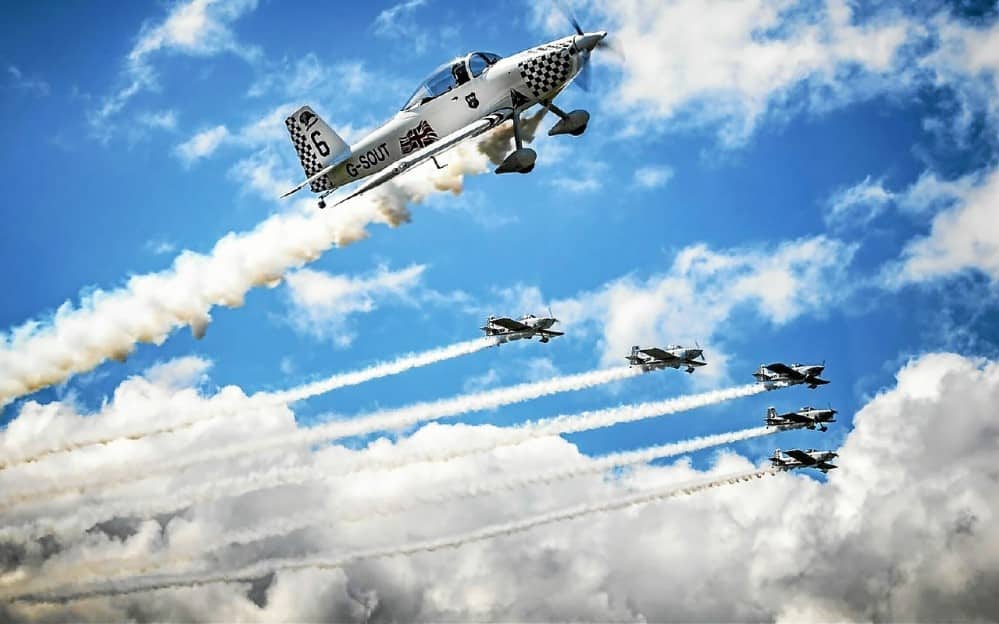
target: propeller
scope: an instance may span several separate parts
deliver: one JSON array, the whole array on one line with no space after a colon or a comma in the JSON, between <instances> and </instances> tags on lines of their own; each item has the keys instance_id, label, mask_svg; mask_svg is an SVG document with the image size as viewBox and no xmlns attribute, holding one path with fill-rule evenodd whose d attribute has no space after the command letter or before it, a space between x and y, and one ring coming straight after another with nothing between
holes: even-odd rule
<instances>
[{"instance_id":1,"label":"propeller","mask_svg":"<svg viewBox=\"0 0 999 624\"><path fill-rule=\"evenodd\" d=\"M585 91L589 91L591 80L591 72L589 62L591 53L590 49L584 49L579 51L580 65L580 69L574 81L579 87ZM586 33L569 7L563 0L554 0L554 4L570 23L578 36L583 37ZM591 44L593 48L602 48L612 51L623 60L624 56L622 51L616 46L607 41L606 35L593 44Z\"/></svg>"},{"instance_id":2,"label":"propeller","mask_svg":"<svg viewBox=\"0 0 999 624\"><path fill-rule=\"evenodd\" d=\"M551 306L550 305L548 306L549 318L553 318L553 324L556 323L560 323L559 319L555 318L552 312Z\"/></svg>"}]
</instances>

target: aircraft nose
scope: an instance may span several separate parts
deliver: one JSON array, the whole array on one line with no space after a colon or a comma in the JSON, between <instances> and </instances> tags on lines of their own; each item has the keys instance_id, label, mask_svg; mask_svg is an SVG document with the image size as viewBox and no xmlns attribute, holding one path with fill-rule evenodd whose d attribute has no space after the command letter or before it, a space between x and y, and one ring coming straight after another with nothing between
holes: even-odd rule
<instances>
[{"instance_id":1,"label":"aircraft nose","mask_svg":"<svg viewBox=\"0 0 999 624\"><path fill-rule=\"evenodd\" d=\"M581 51L592 51L607 35L607 31L599 31L592 33L588 33L578 36L575 41L576 48Z\"/></svg>"}]
</instances>

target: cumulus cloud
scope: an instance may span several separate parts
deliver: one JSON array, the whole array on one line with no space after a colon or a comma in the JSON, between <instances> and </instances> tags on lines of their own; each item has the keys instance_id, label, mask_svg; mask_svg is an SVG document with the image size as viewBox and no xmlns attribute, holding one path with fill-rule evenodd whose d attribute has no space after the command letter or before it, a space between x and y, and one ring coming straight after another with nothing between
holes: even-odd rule
<instances>
[{"instance_id":1,"label":"cumulus cloud","mask_svg":"<svg viewBox=\"0 0 999 624\"><path fill-rule=\"evenodd\" d=\"M813 102L818 109L834 100L849 100L866 96L864 75L877 76L883 84L896 78L892 73L899 52L915 26L897 12L856 20L852 6L842 0L821 1L808 15L779 0L756 0L738 3L692 0L664 3L594 1L589 4L594 22L612 32L624 56L605 55L607 61L622 71L614 99L636 132L654 122L717 124L723 144L741 145L770 111L786 108L790 91L803 85L823 94ZM549 29L565 32L564 19L539 6Z\"/></svg>"},{"instance_id":2,"label":"cumulus cloud","mask_svg":"<svg viewBox=\"0 0 999 624\"><path fill-rule=\"evenodd\" d=\"M709 345L740 311L750 310L766 321L780 325L808 313L819 313L849 293L848 272L856 246L822 236L787 241L779 245L715 250L704 244L691 245L679 251L668 271L643 278L633 275L626 275L592 290L550 302L558 317L575 333L596 332L603 364L620 363L632 345L692 344L698 340L708 348L713 365L700 370L698 377L717 380L725 377L723 347L718 344ZM535 287L519 286L499 291L498 295L510 309L539 310L547 307L541 292Z\"/></svg>"},{"instance_id":3,"label":"cumulus cloud","mask_svg":"<svg viewBox=\"0 0 999 624\"><path fill-rule=\"evenodd\" d=\"M310 269L302 269L289 274L286 279L288 298L291 307L290 319L294 327L303 332L320 338L331 339L339 346L347 346L353 341L354 333L347 324L348 318L353 314L373 311L381 303L387 300L412 301L416 289L420 286L426 265L412 265L394 272L384 265L367 275L337 275Z\"/></svg>"},{"instance_id":4,"label":"cumulus cloud","mask_svg":"<svg viewBox=\"0 0 999 624\"><path fill-rule=\"evenodd\" d=\"M584 515L575 520L433 552L349 562L340 569L283 571L253 583L234 583L50 605L7 603L2 614L18 620L176 619L210 621L238 617L246 621L301 620L679 620L878 620L939 621L988 619L998 607L993 589L999 574L999 535L990 519L998 513L999 487L992 477L997 426L991 413L999 395L999 365L951 354L927 354L901 367L894 386L881 391L853 416L854 427L840 449L839 468L822 483L795 472L623 511ZM115 559L158 558L215 546L212 556L185 564L196 575L233 569L266 559L335 557L360 550L389 551L423 539L447 542L450 537L542 514L753 468L747 459L725 452L708 471L694 470L688 462L639 466L611 477L600 472L455 501L413 506L405 512L366 517L363 523L337 520L358 501L395 499L488 480L499 475L544 474L555 467L595 463L564 439L548 437L488 453L319 484L277 489L192 508L185 513L117 532L110 526L63 542L58 551L11 544L19 554L0 576L4 591L37 577L79 583L94 572L115 573ZM326 446L292 460L321 470L359 454L438 449L492 435L487 426L433 425L397 442L379 441L366 450ZM326 525L218 550L225 535L304 513L325 513ZM246 430L295 428L294 420L249 414ZM214 472L175 476L172 485L214 477ZM204 439L184 439L189 444L210 446L221 430ZM249 464L218 466L236 474ZM246 459L261 466L274 458L260 456Z\"/></svg>"},{"instance_id":5,"label":"cumulus cloud","mask_svg":"<svg viewBox=\"0 0 999 624\"><path fill-rule=\"evenodd\" d=\"M900 264L894 268L889 279L895 283L920 282L971 270L983 273L993 281L999 281L999 211L995 208L999 202L999 170L991 170L979 184L966 189L952 206L937 213L933 218L928 235L910 241L903 251Z\"/></svg>"}]
</instances>

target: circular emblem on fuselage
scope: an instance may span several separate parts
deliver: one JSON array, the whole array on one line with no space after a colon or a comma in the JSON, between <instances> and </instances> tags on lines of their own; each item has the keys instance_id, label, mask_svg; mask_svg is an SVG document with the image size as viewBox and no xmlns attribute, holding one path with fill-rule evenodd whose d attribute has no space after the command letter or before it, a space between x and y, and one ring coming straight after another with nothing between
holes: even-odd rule
<instances>
[{"instance_id":1,"label":"circular emblem on fuselage","mask_svg":"<svg viewBox=\"0 0 999 624\"><path fill-rule=\"evenodd\" d=\"M469 107L473 109L479 107L479 102L475 93L471 92L464 98Z\"/></svg>"}]
</instances>

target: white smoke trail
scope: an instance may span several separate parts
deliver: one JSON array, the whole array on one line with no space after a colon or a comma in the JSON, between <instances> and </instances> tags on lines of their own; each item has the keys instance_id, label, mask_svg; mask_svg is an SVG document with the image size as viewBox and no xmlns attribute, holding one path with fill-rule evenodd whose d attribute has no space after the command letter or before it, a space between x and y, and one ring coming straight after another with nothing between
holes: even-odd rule
<instances>
[{"instance_id":1,"label":"white smoke trail","mask_svg":"<svg viewBox=\"0 0 999 624\"><path fill-rule=\"evenodd\" d=\"M541 471L461 484L429 493L412 492L405 498L389 497L350 504L350 515L337 515L332 521L328 509L315 513L281 517L269 523L230 533L224 536L224 544L211 550L255 542L316 526L362 521L372 516L398 513L422 505L439 504L542 484L547 484L606 471L613 468L644 464L653 460L666 458L778 433L777 429L759 427L733 432L699 437L677 442L611 454ZM150 556L144 553L131 559L115 558L84 562L64 570L48 570L46 580L67 579L79 580L87 574L106 578L153 571L172 565L195 561L202 551L194 544L184 548L174 548L162 558L149 562Z\"/></svg>"},{"instance_id":2,"label":"white smoke trail","mask_svg":"<svg viewBox=\"0 0 999 624\"><path fill-rule=\"evenodd\" d=\"M749 384L741 386L663 400L553 417L497 429L491 438L459 447L430 449L417 453L407 452L388 457L363 457L318 471L313 467L275 468L266 472L236 476L143 501L127 500L108 502L76 509L72 515L37 519L23 525L0 528L0 539L23 541L47 535L77 534L108 518L119 516L139 516L145 518L178 511L192 505L223 497L236 497L258 490L337 477L361 471L391 470L421 462L442 462L476 453L488 452L502 447L520 444L536 438L581 432L639 420L673 414L759 393L767 390L760 384Z\"/></svg>"},{"instance_id":3,"label":"white smoke trail","mask_svg":"<svg viewBox=\"0 0 999 624\"><path fill-rule=\"evenodd\" d=\"M397 374L415 368L474 353L483 349L496 345L496 339L487 337L479 338L424 352L407 355L392 361L380 363L361 370L332 376L322 380L280 392L263 393L254 397L283 404L295 402L320 395L342 387L357 385L375 379Z\"/></svg>"},{"instance_id":4,"label":"white smoke trail","mask_svg":"<svg viewBox=\"0 0 999 624\"><path fill-rule=\"evenodd\" d=\"M124 466L94 478L86 474L78 479L63 479L59 485L50 489L12 493L0 501L0 512L22 503L86 491L94 488L114 486L181 470L205 462L220 461L241 455L292 447L306 447L314 444L381 431L398 430L417 424L531 400L544 396L589 388L643 374L638 368L621 367L598 370L466 395L382 411L345 421L335 421L281 435L272 435L176 458L151 467Z\"/></svg>"},{"instance_id":5,"label":"white smoke trail","mask_svg":"<svg viewBox=\"0 0 999 624\"><path fill-rule=\"evenodd\" d=\"M76 582L60 592L58 588L33 589L28 592L22 587L2 597L7 600L39 603L72 601L103 596L123 595L182 587L196 587L219 583L248 582L274 572L312 568L317 569L337 569L358 561L410 555L422 552L431 552L527 531L542 526L686 495L741 482L747 482L777 473L769 468L731 474L707 480L694 481L679 485L671 485L608 500L582 504L518 520L491 525L469 532L401 545L359 550L336 558L278 559L258 562L230 572L197 574L179 573L139 576L124 580L109 579L81 590Z\"/></svg>"},{"instance_id":6,"label":"white smoke trail","mask_svg":"<svg viewBox=\"0 0 999 624\"><path fill-rule=\"evenodd\" d=\"M250 402L265 404L286 404L317 396L333 390L404 372L416 368L473 353L495 345L495 338L482 337L444 347L404 356L392 361L379 363L357 371L336 374L325 379L282 391L259 393L247 399L241 397L222 402L186 419L167 426L66 441L20 456L0 458L0 470L27 463L36 462L49 456L95 446L107 445L122 440L138 440L148 437L173 433L205 421L242 415Z\"/></svg>"},{"instance_id":7,"label":"white smoke trail","mask_svg":"<svg viewBox=\"0 0 999 624\"><path fill-rule=\"evenodd\" d=\"M123 360L141 343L161 344L172 331L187 324L198 339L205 333L213 306L241 307L246 293L254 287L277 285L288 271L312 261L333 246L345 246L367 237L364 227L378 222L394 227L410 220L406 204L421 201L430 194L446 191L461 193L464 175L485 173L495 152L510 150L508 123L481 137L475 144L461 145L448 151L448 167L438 170L423 165L377 190L324 212L313 209L310 201L306 212L277 214L260 223L254 230L240 234L230 233L219 240L209 254L182 251L169 270L130 277L123 288L109 292L99 290L82 298L78 308L66 301L48 322L30 321L0 337L0 407L19 397L65 380L74 374L89 371L108 358ZM526 135L532 136L546 109L541 109L535 116L525 119Z\"/></svg>"}]
</instances>

